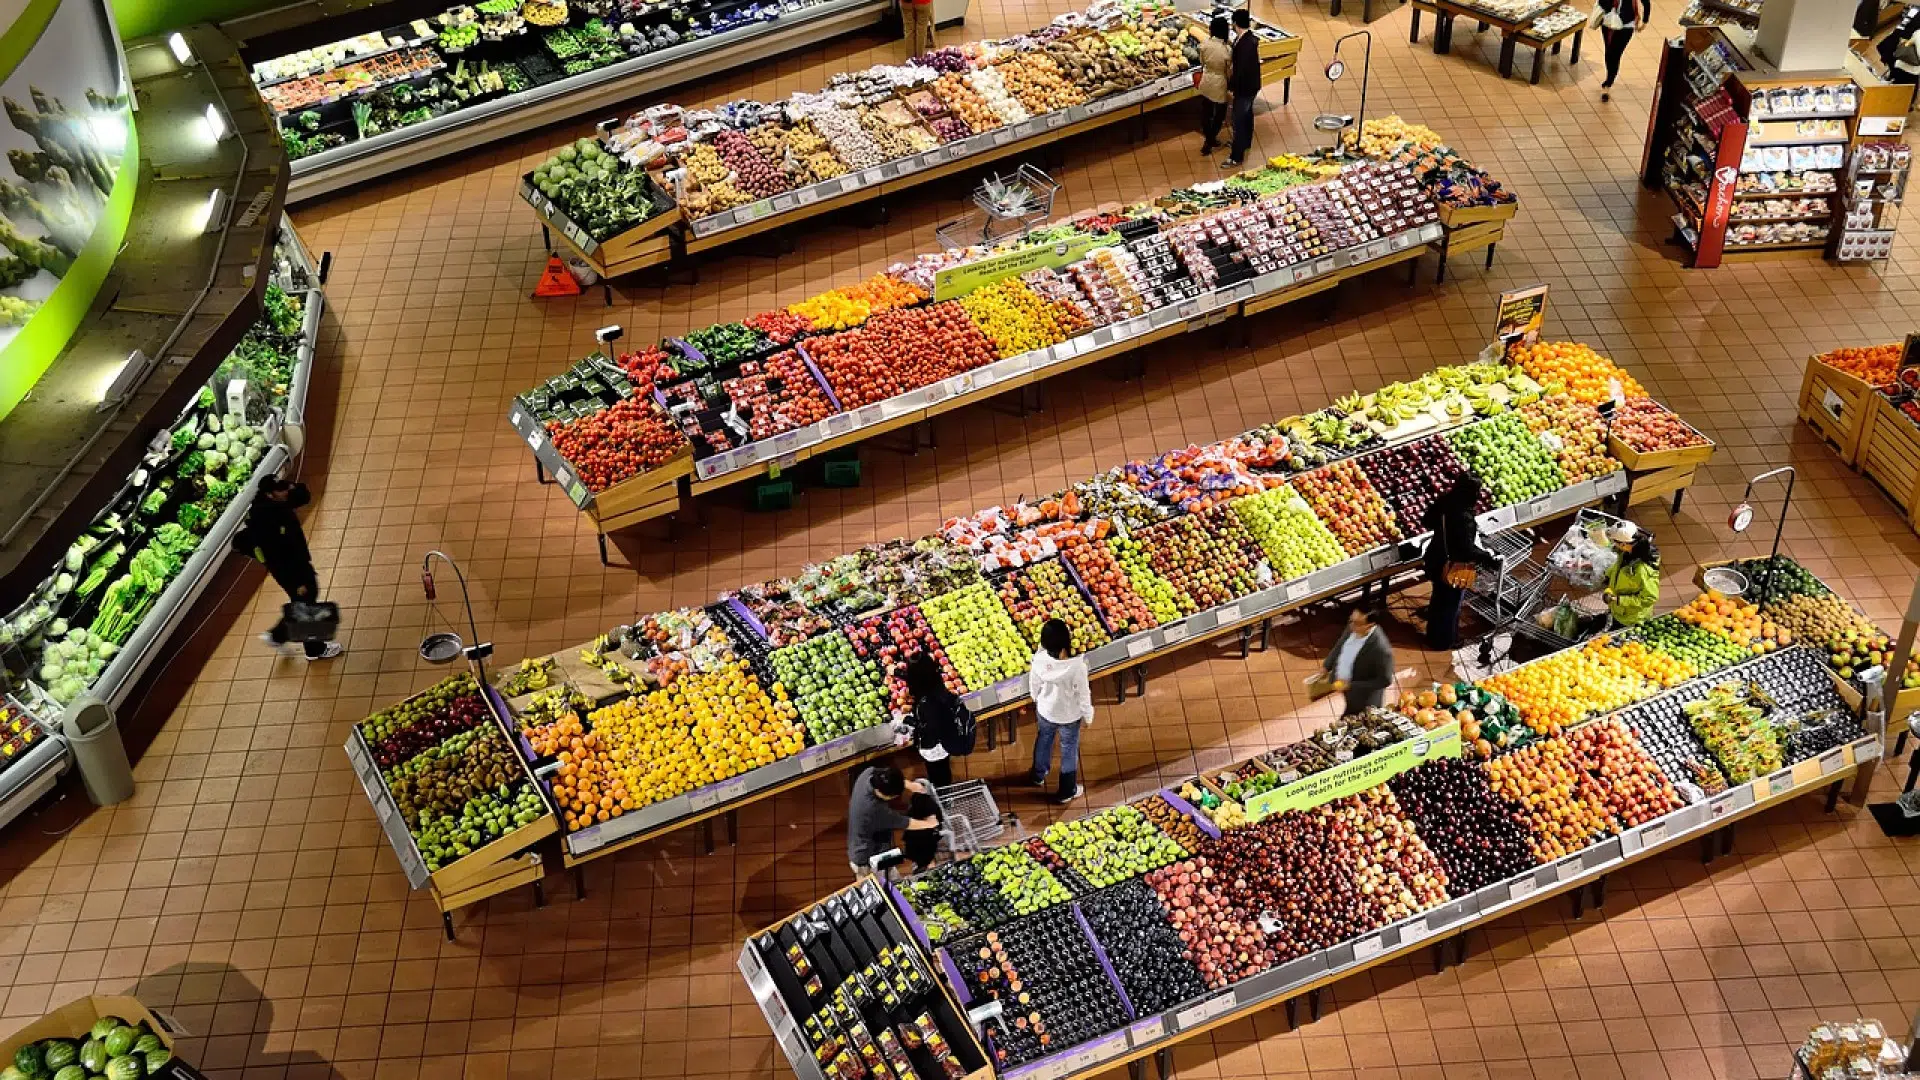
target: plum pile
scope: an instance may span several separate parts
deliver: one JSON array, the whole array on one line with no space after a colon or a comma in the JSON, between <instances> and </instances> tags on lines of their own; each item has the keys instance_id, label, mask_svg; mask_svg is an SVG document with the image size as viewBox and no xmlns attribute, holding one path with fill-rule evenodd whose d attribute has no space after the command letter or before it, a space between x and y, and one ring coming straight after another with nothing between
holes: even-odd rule
<instances>
[{"instance_id":1,"label":"plum pile","mask_svg":"<svg viewBox=\"0 0 1920 1080\"><path fill-rule=\"evenodd\" d=\"M942 864L924 875L903 884L901 888L932 941L936 942L974 931L992 929L1013 919L1016 913L998 888L984 878L972 860Z\"/></svg>"},{"instance_id":2,"label":"plum pile","mask_svg":"<svg viewBox=\"0 0 1920 1080\"><path fill-rule=\"evenodd\" d=\"M1204 995L1208 987L1187 956L1187 947L1152 888L1141 880L1131 880L1102 891L1081 902L1082 911L1113 966L1137 1015L1144 1016L1160 1013L1180 1003Z\"/></svg>"},{"instance_id":3,"label":"plum pile","mask_svg":"<svg viewBox=\"0 0 1920 1080\"><path fill-rule=\"evenodd\" d=\"M1494 794L1480 765L1456 758L1435 758L1393 778L1388 785L1427 846L1445 869L1452 895L1462 896L1533 868L1538 864L1530 849L1531 836L1521 807Z\"/></svg>"}]
</instances>

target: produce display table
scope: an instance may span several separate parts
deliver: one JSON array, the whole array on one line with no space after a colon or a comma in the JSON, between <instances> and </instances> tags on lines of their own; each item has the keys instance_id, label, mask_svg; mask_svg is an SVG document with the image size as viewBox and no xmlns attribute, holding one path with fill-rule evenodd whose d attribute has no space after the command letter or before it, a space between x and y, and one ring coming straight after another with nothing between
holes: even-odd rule
<instances>
[{"instance_id":1,"label":"produce display table","mask_svg":"<svg viewBox=\"0 0 1920 1080\"><path fill-rule=\"evenodd\" d=\"M613 107L621 103L878 25L892 8L892 0L826 0L782 14L775 20L749 23L727 32L649 52L621 62L493 98L294 160L288 194L289 203L319 196L404 169L458 154L506 137Z\"/></svg>"},{"instance_id":2,"label":"produce display table","mask_svg":"<svg viewBox=\"0 0 1920 1080\"><path fill-rule=\"evenodd\" d=\"M1499 30L1502 40L1497 69L1503 77L1510 78L1513 72L1516 47L1523 44L1536 50L1530 82L1538 84L1543 53L1550 49L1557 52L1560 43L1570 36L1574 40L1569 63L1577 63L1585 22L1580 22L1567 30L1543 39L1530 36L1529 29L1536 18L1560 6L1560 0L1546 0L1519 18L1508 18L1456 0L1412 0L1409 43L1418 43L1422 13L1432 14L1435 19L1432 49L1436 55L1444 55L1450 52L1455 21L1464 18L1477 24L1481 30L1492 28Z\"/></svg>"},{"instance_id":3,"label":"produce display table","mask_svg":"<svg viewBox=\"0 0 1920 1080\"><path fill-rule=\"evenodd\" d=\"M1876 390L1866 380L1822 362L1820 356L1809 357L1799 397L1799 418L1832 447L1843 462L1856 467L1860 466L1865 433L1875 409Z\"/></svg>"},{"instance_id":4,"label":"produce display table","mask_svg":"<svg viewBox=\"0 0 1920 1080\"><path fill-rule=\"evenodd\" d=\"M1497 244L1503 239L1506 223L1517 214L1517 202L1484 207L1440 207L1440 219L1444 230L1441 236L1429 245L1439 256L1435 282L1444 284L1448 260L1452 255L1486 248L1485 267L1491 270Z\"/></svg>"},{"instance_id":5,"label":"produce display table","mask_svg":"<svg viewBox=\"0 0 1920 1080\"><path fill-rule=\"evenodd\" d=\"M1198 95L1190 73L1179 73L1115 95L945 144L932 150L757 201L726 212L693 219L657 218L609 240L597 243L524 179L518 192L539 219L550 248L556 237L564 248L606 280L669 264L677 259L712 251L778 228L797 225L822 214L909 191L921 185L1125 121L1142 121L1155 110L1191 101ZM1262 43L1262 81L1283 83L1283 96L1290 98L1290 80L1296 72L1300 38L1277 27L1261 23L1260 30L1274 37Z\"/></svg>"},{"instance_id":6,"label":"produce display table","mask_svg":"<svg viewBox=\"0 0 1920 1080\"><path fill-rule=\"evenodd\" d=\"M1574 66L1579 63L1584 32L1587 24L1584 19L1556 32L1542 36L1536 36L1531 29L1523 29L1515 35L1519 44L1535 50L1530 72L1529 84L1538 85L1541 79L1545 56L1550 52L1555 55L1560 54L1563 44L1570 38L1571 44L1567 63Z\"/></svg>"},{"instance_id":7,"label":"produce display table","mask_svg":"<svg viewBox=\"0 0 1920 1080\"><path fill-rule=\"evenodd\" d=\"M1874 390L1870 395L1872 411L1865 423L1858 460L1861 471L1878 485L1896 505L1912 519L1920 507L1920 428L1884 395Z\"/></svg>"},{"instance_id":8,"label":"produce display table","mask_svg":"<svg viewBox=\"0 0 1920 1080\"><path fill-rule=\"evenodd\" d=\"M1120 1002L1119 1027L1014 1067L995 1068L1000 1077L1056 1079L1104 1074L1125 1063L1138 1078L1141 1062L1154 1056L1164 1077L1172 1078L1170 1050L1188 1039L1284 1001L1291 1025L1302 996L1318 1020L1321 993L1328 985L1432 946L1437 971L1452 953L1465 960L1466 933L1554 897L1571 894L1576 918L1588 904L1603 905L1606 882L1616 872L1699 840L1704 861L1729 849L1734 824L1809 793L1824 792L1831 812L1846 780L1872 768L1881 755L1880 741L1868 735L1812 746L1799 760L1787 759L1777 768L1552 857L1533 856L1534 867L1470 891L1419 900L1413 913L1318 951L1310 951L1194 996L1142 1010L1129 1000L1116 963L1086 912L1112 886L1073 885L1073 898L1047 901L1070 908L1086 940L1065 950L1090 949ZM849 893L875 888L868 881L747 939L738 966L794 1072L802 1078L817 1078L844 1036L854 1038L893 1007L874 1002L823 1020L819 994L799 993L790 962L807 965L810 974L827 963L823 993L832 993L852 965L833 962L849 922L844 913ZM930 930L915 908L940 901L911 881L885 887L886 916L903 922L922 953L914 963L946 974L946 984L925 991L934 1009L975 1006L955 958L973 930ZM1662 699L1695 700L1710 686L1770 678L1777 688L1784 671L1817 669L1819 661L1802 650L1788 650L1704 674L1622 710L1650 717L1660 714ZM1159 799L1157 822L1184 815L1202 849L1237 826L1216 825L1170 788L1134 799L1134 807ZM1031 916L998 922L995 946L1021 939ZM976 1038L993 1014L970 1009ZM983 1038L973 1048L992 1061L993 1043ZM1811 702L1820 698L1819 686L1795 686ZM1287 915L1262 928L1263 934L1284 930ZM1051 999L1036 994L1035 1008L1047 1008ZM1579 729L1541 742L1579 737ZM789 930L802 920L808 932L796 935ZM1177 887L1170 881L1153 887L1153 892ZM1434 743L1446 740L1446 732L1431 732ZM1039 842L1054 844L1051 828Z\"/></svg>"}]
</instances>

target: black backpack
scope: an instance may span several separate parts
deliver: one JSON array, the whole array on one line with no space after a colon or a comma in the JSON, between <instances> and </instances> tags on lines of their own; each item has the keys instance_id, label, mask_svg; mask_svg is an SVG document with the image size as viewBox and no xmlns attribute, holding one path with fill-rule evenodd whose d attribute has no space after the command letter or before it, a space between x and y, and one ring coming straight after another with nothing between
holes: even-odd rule
<instances>
[{"instance_id":1,"label":"black backpack","mask_svg":"<svg viewBox=\"0 0 1920 1080\"><path fill-rule=\"evenodd\" d=\"M971 711L956 694L952 699L949 716L949 732L941 744L951 756L968 756L974 751L977 740L977 723Z\"/></svg>"}]
</instances>

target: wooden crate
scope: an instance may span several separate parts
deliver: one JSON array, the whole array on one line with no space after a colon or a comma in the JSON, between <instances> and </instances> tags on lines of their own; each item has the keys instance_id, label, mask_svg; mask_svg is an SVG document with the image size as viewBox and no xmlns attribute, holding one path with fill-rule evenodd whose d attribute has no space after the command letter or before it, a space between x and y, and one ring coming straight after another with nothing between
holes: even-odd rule
<instances>
[{"instance_id":1,"label":"wooden crate","mask_svg":"<svg viewBox=\"0 0 1920 1080\"><path fill-rule=\"evenodd\" d=\"M655 506L669 497L677 498L677 482L682 477L692 474L694 466L691 446L687 445L673 458L654 468L611 486L595 494L588 510L595 519L603 521Z\"/></svg>"},{"instance_id":2,"label":"wooden crate","mask_svg":"<svg viewBox=\"0 0 1920 1080\"><path fill-rule=\"evenodd\" d=\"M1607 440L1608 452L1631 472L1647 472L1655 470L1695 466L1706 463L1712 457L1716 447L1712 440L1688 424L1687 429L1703 441L1698 445L1674 449L1640 452L1610 433Z\"/></svg>"},{"instance_id":3,"label":"wooden crate","mask_svg":"<svg viewBox=\"0 0 1920 1080\"><path fill-rule=\"evenodd\" d=\"M1902 510L1912 512L1920 503L1916 490L1920 485L1920 429L1883 395L1873 394L1874 406L1862 437L1859 466L1867 476L1875 481Z\"/></svg>"},{"instance_id":4,"label":"wooden crate","mask_svg":"<svg viewBox=\"0 0 1920 1080\"><path fill-rule=\"evenodd\" d=\"M1864 380L1823 363L1816 357L1809 358L1799 397L1799 418L1830 444L1843 462L1858 469L1864 432L1873 410L1874 388Z\"/></svg>"},{"instance_id":5,"label":"wooden crate","mask_svg":"<svg viewBox=\"0 0 1920 1080\"><path fill-rule=\"evenodd\" d=\"M1628 502L1629 506L1639 505L1669 496L1692 485L1697 466L1682 466L1680 467L1654 470L1631 477Z\"/></svg>"},{"instance_id":6,"label":"wooden crate","mask_svg":"<svg viewBox=\"0 0 1920 1080\"><path fill-rule=\"evenodd\" d=\"M1440 222L1449 229L1474 224L1509 220L1517 214L1517 201L1492 206L1454 207L1442 204L1437 207Z\"/></svg>"}]
</instances>

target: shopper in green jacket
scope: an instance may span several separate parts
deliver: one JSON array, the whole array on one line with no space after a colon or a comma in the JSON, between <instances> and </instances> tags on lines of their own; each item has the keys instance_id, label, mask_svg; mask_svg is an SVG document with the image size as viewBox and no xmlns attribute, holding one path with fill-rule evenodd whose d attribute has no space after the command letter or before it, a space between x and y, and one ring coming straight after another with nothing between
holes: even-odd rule
<instances>
[{"instance_id":1,"label":"shopper in green jacket","mask_svg":"<svg viewBox=\"0 0 1920 1080\"><path fill-rule=\"evenodd\" d=\"M1624 626L1635 626L1651 615L1658 601L1660 589L1660 557L1651 534L1629 521L1621 521L1609 528L1608 535L1619 557L1607 573L1605 595L1609 610L1616 622Z\"/></svg>"}]
</instances>

